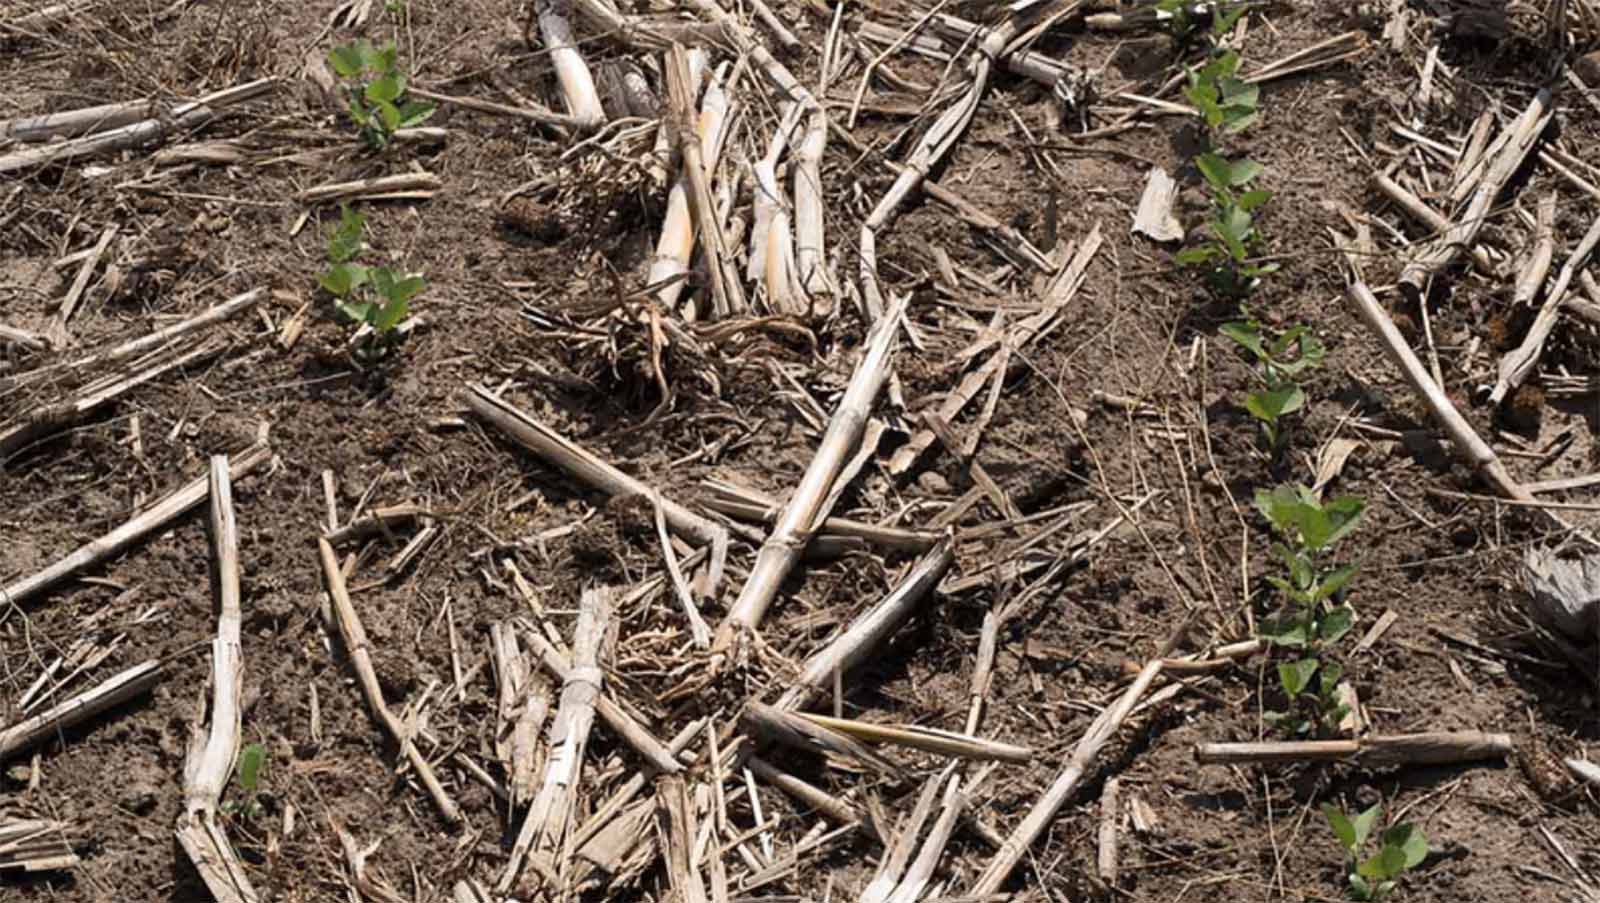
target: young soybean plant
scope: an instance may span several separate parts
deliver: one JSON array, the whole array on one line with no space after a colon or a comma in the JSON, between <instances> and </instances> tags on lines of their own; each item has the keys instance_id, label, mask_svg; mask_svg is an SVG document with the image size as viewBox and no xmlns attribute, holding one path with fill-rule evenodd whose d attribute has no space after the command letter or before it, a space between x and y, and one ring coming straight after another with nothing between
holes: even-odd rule
<instances>
[{"instance_id":1,"label":"young soybean plant","mask_svg":"<svg viewBox=\"0 0 1600 903\"><path fill-rule=\"evenodd\" d=\"M1240 307L1245 320L1226 323L1219 327L1220 332L1253 356L1262 388L1246 396L1245 407L1261 424L1270 452L1279 452L1287 435L1282 423L1284 417L1303 408L1307 397L1294 378L1307 369L1320 365L1325 355L1325 348L1306 325L1294 326L1274 337L1264 330L1259 322L1250 317L1248 308Z\"/></svg>"},{"instance_id":2,"label":"young soybean plant","mask_svg":"<svg viewBox=\"0 0 1600 903\"><path fill-rule=\"evenodd\" d=\"M397 327L409 312L411 300L426 286L421 275L401 276L387 267L370 267L354 262L367 247L364 240L366 217L343 206L340 221L330 233L325 251L329 268L317 276L319 285L334 298L337 310L350 322L365 328L366 339L357 347L357 357L369 362L383 357L404 337Z\"/></svg>"},{"instance_id":3,"label":"young soybean plant","mask_svg":"<svg viewBox=\"0 0 1600 903\"><path fill-rule=\"evenodd\" d=\"M1382 808L1381 802L1352 817L1333 805L1324 803L1321 809L1345 852L1350 897L1359 901L1378 901L1384 899L1397 885L1397 879L1424 859L1428 853L1427 841L1422 831L1409 823L1394 825L1382 833L1377 854L1362 862L1361 855Z\"/></svg>"},{"instance_id":4,"label":"young soybean plant","mask_svg":"<svg viewBox=\"0 0 1600 903\"><path fill-rule=\"evenodd\" d=\"M1302 651L1300 659L1277 664L1279 682L1291 706L1288 711L1267 713L1267 719L1288 729L1294 735L1319 735L1333 732L1349 708L1338 699L1337 686L1344 673L1341 664L1323 657L1352 628L1353 611L1334 600L1358 570L1354 565L1329 566L1326 560L1335 544L1355 530L1364 514L1364 501L1349 496L1322 503L1306 486L1283 485L1271 490L1258 490L1254 503L1284 541L1272 544L1271 551L1282 563L1287 576L1270 575L1266 578L1287 603L1282 614L1261 624L1261 636L1275 646Z\"/></svg>"},{"instance_id":5,"label":"young soybean plant","mask_svg":"<svg viewBox=\"0 0 1600 903\"><path fill-rule=\"evenodd\" d=\"M391 142L396 131L419 125L433 115L435 108L431 104L406 98L406 78L399 70L396 47L392 42L379 49L365 39L336 48L330 52L329 61L338 75L344 79L349 114L366 142L376 150L382 150Z\"/></svg>"},{"instance_id":6,"label":"young soybean plant","mask_svg":"<svg viewBox=\"0 0 1600 903\"><path fill-rule=\"evenodd\" d=\"M1217 295L1227 298L1243 298L1259 284L1260 278L1278 270L1277 264L1250 264L1250 250L1262 238L1255 220L1255 212L1272 197L1266 190L1248 188L1249 184L1265 169L1261 164L1247 159L1230 160L1210 150L1195 158L1195 166L1206 182L1212 194L1212 218L1208 226L1210 240L1205 244L1180 251L1175 258L1179 264L1201 268L1209 285Z\"/></svg>"}]
</instances>

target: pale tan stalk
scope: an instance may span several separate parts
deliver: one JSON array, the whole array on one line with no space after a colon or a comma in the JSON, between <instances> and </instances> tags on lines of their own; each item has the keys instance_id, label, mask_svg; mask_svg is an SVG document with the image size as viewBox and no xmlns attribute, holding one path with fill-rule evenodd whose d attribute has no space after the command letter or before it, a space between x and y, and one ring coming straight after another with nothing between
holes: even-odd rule
<instances>
[{"instance_id":1,"label":"pale tan stalk","mask_svg":"<svg viewBox=\"0 0 1600 903\"><path fill-rule=\"evenodd\" d=\"M865 344L865 350L814 457L773 530L759 552L751 574L719 630L714 649L725 650L741 630L757 629L787 574L799 560L810 537L830 513L824 506L836 479L862 437L874 401L888 376L895 342L908 297L903 295L876 323Z\"/></svg>"},{"instance_id":2,"label":"pale tan stalk","mask_svg":"<svg viewBox=\"0 0 1600 903\"><path fill-rule=\"evenodd\" d=\"M555 70L568 111L581 131L591 131L600 127L606 119L591 71L579 50L570 25L571 0L539 0L537 17L540 30L552 65Z\"/></svg>"}]
</instances>

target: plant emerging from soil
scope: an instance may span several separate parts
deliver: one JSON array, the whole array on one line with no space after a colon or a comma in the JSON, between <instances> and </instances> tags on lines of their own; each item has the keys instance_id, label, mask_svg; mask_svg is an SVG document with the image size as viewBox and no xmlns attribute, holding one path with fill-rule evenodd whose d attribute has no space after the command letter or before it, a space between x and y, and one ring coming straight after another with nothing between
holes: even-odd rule
<instances>
[{"instance_id":1,"label":"plant emerging from soil","mask_svg":"<svg viewBox=\"0 0 1600 903\"><path fill-rule=\"evenodd\" d=\"M236 770L236 779L240 792L240 798L229 801L223 805L222 812L231 815L238 815L247 820L258 817L264 811L259 798L259 785L260 775L266 761L266 749L260 744L254 743L246 746L240 752Z\"/></svg>"},{"instance_id":2,"label":"plant emerging from soil","mask_svg":"<svg viewBox=\"0 0 1600 903\"><path fill-rule=\"evenodd\" d=\"M1207 184L1212 197L1212 217L1207 226L1210 238L1207 243L1181 251L1175 256L1179 264L1201 268L1212 291L1223 298L1242 298L1255 288L1261 277L1277 271L1277 264L1251 264L1251 250L1262 237L1254 213L1272 197L1269 191L1249 188L1250 183L1265 169L1261 164L1244 158L1230 160L1214 152L1208 151L1195 158L1195 165Z\"/></svg>"},{"instance_id":3,"label":"plant emerging from soil","mask_svg":"<svg viewBox=\"0 0 1600 903\"><path fill-rule=\"evenodd\" d=\"M1381 802L1352 817L1333 805L1324 803L1321 809L1346 854L1348 889L1352 899L1360 901L1376 901L1384 899L1396 886L1401 875L1421 862L1427 854L1427 842L1422 830L1409 823L1402 823L1386 829L1381 836L1377 853L1364 861L1360 857L1382 809Z\"/></svg>"},{"instance_id":4,"label":"plant emerging from soil","mask_svg":"<svg viewBox=\"0 0 1600 903\"><path fill-rule=\"evenodd\" d=\"M326 250L328 269L317 276L320 287L331 295L340 314L359 329L358 358L372 360L384 356L403 339L403 334L397 327L409 312L411 300L426 286L422 275L401 275L387 267L362 265L355 261L368 246L365 241L366 217L346 206L341 208L341 220L329 234Z\"/></svg>"},{"instance_id":5,"label":"plant emerging from soil","mask_svg":"<svg viewBox=\"0 0 1600 903\"><path fill-rule=\"evenodd\" d=\"M375 149L382 150L391 142L396 131L419 125L433 115L435 109L432 104L406 98L406 79L399 69L397 49L392 42L379 49L365 39L333 49L328 58L336 73L343 79L349 114L364 140Z\"/></svg>"},{"instance_id":6,"label":"plant emerging from soil","mask_svg":"<svg viewBox=\"0 0 1600 903\"><path fill-rule=\"evenodd\" d=\"M1326 351L1307 324L1296 325L1274 336L1250 315L1248 308L1241 307L1242 320L1223 324L1219 329L1223 335L1251 354L1255 363L1255 374L1262 387L1247 395L1245 401L1246 410L1260 422L1269 451L1275 454L1281 450L1287 434L1282 421L1284 417L1301 409L1306 404L1306 394L1295 378L1301 373L1321 364Z\"/></svg>"},{"instance_id":7,"label":"plant emerging from soil","mask_svg":"<svg viewBox=\"0 0 1600 903\"><path fill-rule=\"evenodd\" d=\"M1358 569L1352 564L1330 566L1332 547L1358 527L1366 504L1359 498L1345 497L1323 502L1306 487L1297 485L1257 491L1254 503L1284 541L1272 544L1272 553L1284 566L1285 575L1269 575L1266 579L1281 594L1285 609L1262 625L1261 635L1275 646L1297 651L1300 658L1277 664L1278 679L1290 705L1286 711L1266 713L1269 721L1281 725L1294 735L1320 735L1334 732L1349 709L1339 697L1338 688L1344 667L1328 657L1332 647L1349 632L1353 622L1353 610L1336 599Z\"/></svg>"}]
</instances>

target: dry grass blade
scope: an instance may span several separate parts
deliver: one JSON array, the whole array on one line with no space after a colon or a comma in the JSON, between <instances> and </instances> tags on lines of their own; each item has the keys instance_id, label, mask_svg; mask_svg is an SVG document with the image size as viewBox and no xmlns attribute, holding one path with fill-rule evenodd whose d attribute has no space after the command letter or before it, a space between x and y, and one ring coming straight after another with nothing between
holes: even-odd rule
<instances>
[{"instance_id":1,"label":"dry grass blade","mask_svg":"<svg viewBox=\"0 0 1600 903\"><path fill-rule=\"evenodd\" d=\"M833 731L870 743L889 743L949 757L987 761L991 760L1024 763L1032 761L1033 751L1027 748L958 733L917 726L884 725L798 712L800 717Z\"/></svg>"},{"instance_id":2,"label":"dry grass blade","mask_svg":"<svg viewBox=\"0 0 1600 903\"><path fill-rule=\"evenodd\" d=\"M213 645L211 724L208 733L202 731L200 718L193 725L184 775L185 811L179 818L175 836L218 903L245 903L259 899L239 858L216 818L221 796L236 761L242 718L243 658L241 638L240 581L237 521L233 506L228 456L218 455L210 459L209 490L211 502L210 526L214 551L214 580L219 608L217 632Z\"/></svg>"},{"instance_id":3,"label":"dry grass blade","mask_svg":"<svg viewBox=\"0 0 1600 903\"><path fill-rule=\"evenodd\" d=\"M830 513L825 506L842 468L862 437L874 399L887 379L901 317L909 297L902 297L875 324L865 344L865 350L812 460L769 537L760 550L749 577L718 632L715 649L726 650L742 630L756 630L787 575L797 563L809 539Z\"/></svg>"},{"instance_id":4,"label":"dry grass blade","mask_svg":"<svg viewBox=\"0 0 1600 903\"><path fill-rule=\"evenodd\" d=\"M497 889L505 894L516 882L525 860L546 884L552 886L571 864L571 833L575 828L577 796L582 777L584 760L603 679L597 656L611 617L613 591L609 588L585 589L574 630L572 667L565 676L558 710L550 731L543 784L528 810Z\"/></svg>"},{"instance_id":5,"label":"dry grass blade","mask_svg":"<svg viewBox=\"0 0 1600 903\"><path fill-rule=\"evenodd\" d=\"M329 596L332 600L335 619L346 651L357 674L369 711L400 748L401 754L410 762L440 813L447 822L456 823L461 821L461 811L439 782L431 766L416 746L405 726L390 710L384 698L371 658L370 645L366 633L347 591L344 575L332 546L325 537L317 540Z\"/></svg>"},{"instance_id":6,"label":"dry grass blade","mask_svg":"<svg viewBox=\"0 0 1600 903\"><path fill-rule=\"evenodd\" d=\"M21 605L30 601L71 576L105 560L164 526L205 499L209 492L209 477L202 477L173 492L114 530L88 543L43 570L0 588L0 599L10 604ZM254 471L269 460L270 452L265 445L256 445L230 458L230 480L237 480Z\"/></svg>"},{"instance_id":7,"label":"dry grass blade","mask_svg":"<svg viewBox=\"0 0 1600 903\"><path fill-rule=\"evenodd\" d=\"M193 102L178 105L165 115L146 119L118 128L96 134L19 151L0 156L0 174L135 147L177 131L192 129L212 119L218 109L255 98L274 89L277 79L265 78L206 95Z\"/></svg>"},{"instance_id":8,"label":"dry grass blade","mask_svg":"<svg viewBox=\"0 0 1600 903\"><path fill-rule=\"evenodd\" d=\"M65 731L151 689L161 674L162 662L149 660L128 668L91 689L67 699L46 711L25 719L0 731L0 762L17 753L59 736Z\"/></svg>"},{"instance_id":9,"label":"dry grass blade","mask_svg":"<svg viewBox=\"0 0 1600 903\"><path fill-rule=\"evenodd\" d=\"M969 892L972 896L985 896L996 893L1075 790L1100 751L1115 733L1162 670L1163 662L1158 659L1148 663L1115 704L1106 708L1091 725L1077 745L1066 766L1013 832L1007 837L999 853L991 860Z\"/></svg>"},{"instance_id":10,"label":"dry grass blade","mask_svg":"<svg viewBox=\"0 0 1600 903\"><path fill-rule=\"evenodd\" d=\"M1464 732L1437 732L1401 735L1371 735L1355 740L1331 740L1201 744L1195 747L1195 759L1202 764L1228 764L1355 760L1368 766L1455 764L1490 759L1502 759L1512 753L1513 745L1510 735L1468 731Z\"/></svg>"},{"instance_id":11,"label":"dry grass blade","mask_svg":"<svg viewBox=\"0 0 1600 903\"><path fill-rule=\"evenodd\" d=\"M27 873L71 868L79 864L79 858L68 841L67 834L71 827L67 822L35 818L0 817L0 869L20 869Z\"/></svg>"}]
</instances>

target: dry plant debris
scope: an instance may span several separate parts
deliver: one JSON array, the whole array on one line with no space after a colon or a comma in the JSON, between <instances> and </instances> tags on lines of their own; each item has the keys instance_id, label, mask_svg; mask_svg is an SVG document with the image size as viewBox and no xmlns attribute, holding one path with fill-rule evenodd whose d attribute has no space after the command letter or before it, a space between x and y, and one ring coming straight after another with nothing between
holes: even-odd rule
<instances>
[{"instance_id":1,"label":"dry plant debris","mask_svg":"<svg viewBox=\"0 0 1600 903\"><path fill-rule=\"evenodd\" d=\"M1363 3L1018 0L1011 4L548 0L128 4L23 0L0 10L0 765L0 898L81 900L763 900L1242 899L1584 899L1598 847L1600 632L1593 585L1600 477L1600 3L1391 0Z\"/></svg>"}]
</instances>

